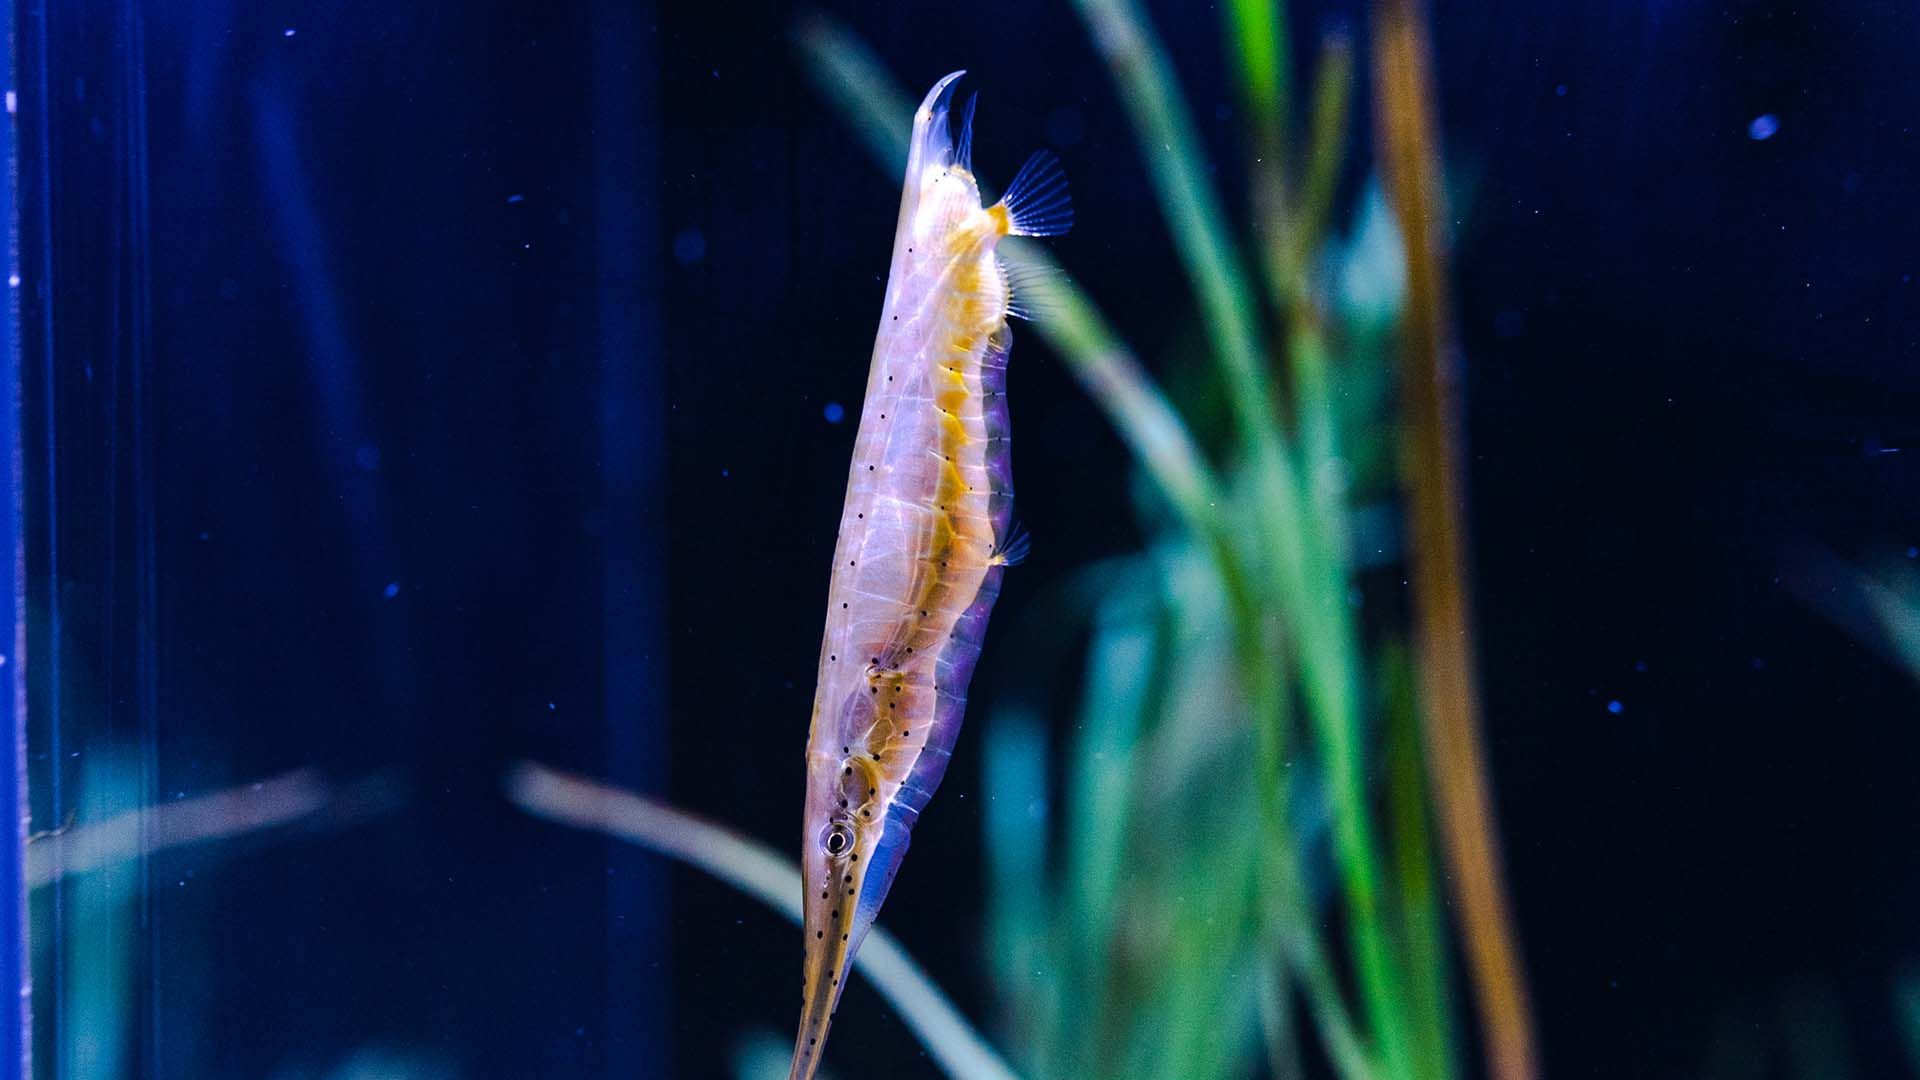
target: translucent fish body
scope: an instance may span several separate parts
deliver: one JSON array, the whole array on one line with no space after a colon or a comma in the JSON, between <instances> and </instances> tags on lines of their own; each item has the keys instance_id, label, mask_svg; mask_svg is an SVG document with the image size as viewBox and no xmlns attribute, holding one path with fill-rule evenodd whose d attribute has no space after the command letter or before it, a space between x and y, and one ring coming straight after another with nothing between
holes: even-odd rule
<instances>
[{"instance_id":1,"label":"translucent fish body","mask_svg":"<svg viewBox=\"0 0 1920 1080\"><path fill-rule=\"evenodd\" d=\"M807 755L808 782L802 847L806 949L803 1008L791 1076L803 1080L815 1072L852 960L895 878L916 820L942 779L961 724L968 686L1004 569L1020 552L1010 533L1012 500L1005 376L1010 345L1008 280L994 253L1000 238L1019 232L1062 231L1067 217L1064 188L1052 166L1026 169L1003 201L984 208L967 157L970 122L955 146L948 129L949 98L957 72L939 82L917 109L887 289L858 430L835 554Z\"/></svg>"}]
</instances>

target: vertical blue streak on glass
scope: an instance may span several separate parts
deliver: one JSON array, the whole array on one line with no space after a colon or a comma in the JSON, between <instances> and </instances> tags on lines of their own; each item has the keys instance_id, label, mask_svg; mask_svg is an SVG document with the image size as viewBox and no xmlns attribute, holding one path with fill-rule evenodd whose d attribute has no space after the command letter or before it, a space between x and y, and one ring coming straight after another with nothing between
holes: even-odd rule
<instances>
[{"instance_id":1,"label":"vertical blue streak on glass","mask_svg":"<svg viewBox=\"0 0 1920 1080\"><path fill-rule=\"evenodd\" d=\"M658 83L653 5L600 0L593 5L593 134L600 436L604 533L603 580L604 717L609 777L617 783L656 793L663 783L661 585L662 542L655 527L664 498L662 472L663 376L657 252L661 247L660 226L649 203L658 189ZM661 865L622 843L608 843L607 1009L609 1077L668 1076L664 941L665 873Z\"/></svg>"},{"instance_id":2,"label":"vertical blue streak on glass","mask_svg":"<svg viewBox=\"0 0 1920 1080\"><path fill-rule=\"evenodd\" d=\"M152 394L150 223L143 0L122 0L120 11L121 60L120 201L115 225L125 238L114 250L123 261L115 276L115 364L123 357L127 366L131 416L130 463L133 511L133 699L139 743L138 804L156 806L160 801L160 748L157 557ZM149 978L157 983L160 929L150 856L149 815L138 816L140 838L138 876L140 933ZM160 1059L162 999L157 986L145 996L147 1006L140 1028L141 1060L150 1074ZM143 970L129 955L129 970Z\"/></svg>"},{"instance_id":3,"label":"vertical blue streak on glass","mask_svg":"<svg viewBox=\"0 0 1920 1080\"><path fill-rule=\"evenodd\" d=\"M328 257L329 234L310 190L298 140L304 126L280 80L264 80L252 95L254 130L273 209L275 237L294 272L290 278L308 348L305 353L323 443L315 449L345 513L354 581L365 585L355 596L370 607L381 585L391 579L397 555L383 497L383 473L357 468L355 452L376 440L363 397L359 351L349 333L352 321ZM414 699L404 622L368 612L363 622L370 632L368 664L378 675L387 708L400 717L408 715Z\"/></svg>"},{"instance_id":4,"label":"vertical blue streak on glass","mask_svg":"<svg viewBox=\"0 0 1920 1080\"><path fill-rule=\"evenodd\" d=\"M23 201L32 223L21 228L19 253L32 252L32 265L22 267L23 294L30 287L38 336L32 357L42 391L34 405L41 427L40 455L45 471L37 537L44 558L46 591L39 599L44 613L45 647L34 661L50 674L60 671L63 636L58 545L53 542L58 478L56 471L55 346L52 295L52 101L49 74L49 0L32 0L22 22L21 53L30 58L33 79L20 81L24 102L35 121L21 173L31 187L31 198ZM49 754L45 783L49 820L60 820L66 809L62 767L66 759L60 679L44 679L44 717L35 723L44 732ZM25 604L13 611L17 660L8 678L15 724L26 724L24 684L26 680L24 633ZM55 950L47 966L43 1000L52 1002L57 1025L64 994L64 970ZM54 888L46 898L47 939L60 942L65 936L64 891ZM31 1039L26 1037L19 1056L22 1078L31 1075ZM23 981L31 976L31 952L15 954ZM17 575L16 588L24 584L24 568L18 559L9 558L6 572ZM23 996L21 1006L28 1033L32 1030L31 999ZM24 469L9 471L9 487L24 487ZM19 314L26 296L10 298L9 312ZM15 319L8 328L24 336L24 321ZM17 131L23 113L9 117L11 131ZM16 784L25 789L24 771L16 774ZM10 67L14 53L0 49ZM30 790L17 794L31 805ZM26 523L23 503L20 524ZM17 1058L8 1052L7 1065Z\"/></svg>"},{"instance_id":5,"label":"vertical blue streak on glass","mask_svg":"<svg viewBox=\"0 0 1920 1080\"><path fill-rule=\"evenodd\" d=\"M0 665L0 718L9 744L0 771L0 806L9 808L11 819L0 832L0 924L7 939L0 943L0 1002L10 993L15 1004L0 1023L0 1080L21 1080L30 1075L28 1033L30 1016L24 853L27 820L24 685L21 675L25 636L23 578L21 400L21 289L9 288L5 300L5 334L0 343L0 461L4 461L5 475L0 497L0 614L13 633L0 635L6 658ZM20 172L20 128L11 112L5 118L4 160L0 162L0 205L5 211L7 270L10 280L25 280L15 176ZM12 49L0 50L0 87L18 87ZM9 27L20 26L11 0L0 0L0 11Z\"/></svg>"}]
</instances>

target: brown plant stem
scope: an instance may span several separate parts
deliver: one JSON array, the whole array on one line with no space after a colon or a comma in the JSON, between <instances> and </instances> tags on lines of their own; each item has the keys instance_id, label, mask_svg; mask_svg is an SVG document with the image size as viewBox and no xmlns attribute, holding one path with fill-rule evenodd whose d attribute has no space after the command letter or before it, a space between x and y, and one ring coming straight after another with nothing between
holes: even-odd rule
<instances>
[{"instance_id":1,"label":"brown plant stem","mask_svg":"<svg viewBox=\"0 0 1920 1080\"><path fill-rule=\"evenodd\" d=\"M1376 0L1373 10L1373 64L1377 137L1389 194L1405 237L1408 279L1401 366L1405 492L1411 536L1416 658L1423 735L1435 814L1439 822L1493 1075L1504 1080L1530 1080L1538 1073L1520 950L1508 908L1478 723L1479 710L1466 575L1463 472L1461 467L1443 240L1445 225L1426 28L1418 0Z\"/></svg>"}]
</instances>

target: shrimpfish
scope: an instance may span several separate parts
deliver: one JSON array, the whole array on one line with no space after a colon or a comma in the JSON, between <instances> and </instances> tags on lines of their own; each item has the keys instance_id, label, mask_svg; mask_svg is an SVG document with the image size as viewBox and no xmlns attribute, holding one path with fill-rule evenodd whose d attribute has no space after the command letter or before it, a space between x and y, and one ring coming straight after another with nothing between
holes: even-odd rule
<instances>
[{"instance_id":1,"label":"shrimpfish","mask_svg":"<svg viewBox=\"0 0 1920 1080\"><path fill-rule=\"evenodd\" d=\"M1060 235L1072 224L1065 180L1054 155L1040 150L1023 167L998 203L984 207L970 164L972 100L954 140L948 118L955 71L936 84L916 110L888 280L853 456L835 552L809 739L802 853L805 943L803 1004L789 1080L813 1078L852 962L895 878L915 823L945 772L962 720L967 690L1004 569L1025 556L1026 539L1013 528L1006 375L1011 339L1007 319L1019 309L995 246L1007 235Z\"/></svg>"}]
</instances>

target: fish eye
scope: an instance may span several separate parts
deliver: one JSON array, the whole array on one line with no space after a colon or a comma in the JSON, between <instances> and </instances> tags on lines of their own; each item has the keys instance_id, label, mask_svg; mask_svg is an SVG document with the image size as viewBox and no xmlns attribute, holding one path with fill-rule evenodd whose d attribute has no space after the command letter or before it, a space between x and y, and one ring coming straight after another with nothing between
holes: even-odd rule
<instances>
[{"instance_id":1,"label":"fish eye","mask_svg":"<svg viewBox=\"0 0 1920 1080\"><path fill-rule=\"evenodd\" d=\"M830 856L838 857L846 854L853 848L853 837L851 828L844 822L836 821L829 825L821 839L823 849Z\"/></svg>"}]
</instances>

